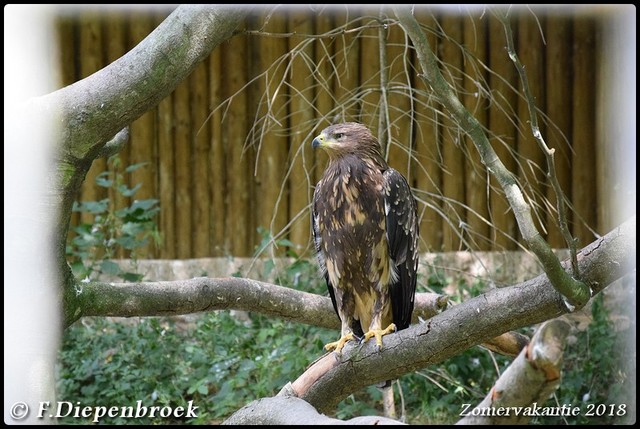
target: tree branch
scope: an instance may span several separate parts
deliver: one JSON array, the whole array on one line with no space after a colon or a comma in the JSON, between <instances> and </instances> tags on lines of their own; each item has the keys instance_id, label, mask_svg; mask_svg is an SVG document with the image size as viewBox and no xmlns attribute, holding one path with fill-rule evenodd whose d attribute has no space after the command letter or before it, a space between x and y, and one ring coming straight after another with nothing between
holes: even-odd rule
<instances>
[{"instance_id":1,"label":"tree branch","mask_svg":"<svg viewBox=\"0 0 640 429\"><path fill-rule=\"evenodd\" d=\"M121 130L110 140L103 146L98 155L98 158L104 157L107 158L116 154L120 152L124 146L129 140L130 135L129 132L129 127L127 126Z\"/></svg>"},{"instance_id":2,"label":"tree branch","mask_svg":"<svg viewBox=\"0 0 640 429\"><path fill-rule=\"evenodd\" d=\"M332 329L340 329L340 324L329 298L280 286L244 278L227 277L229 278L196 278L188 280L132 283L106 283L96 282L82 283L77 294L82 310L81 316L112 316L119 317L146 316L162 316L228 309L251 311L296 322ZM418 293L416 297L414 315L414 320L431 318L447 306L447 298L441 295L430 293Z\"/></svg>"},{"instance_id":3,"label":"tree branch","mask_svg":"<svg viewBox=\"0 0 640 429\"><path fill-rule=\"evenodd\" d=\"M411 39L416 51L423 73L422 77L431 87L439 102L443 104L462 128L471 138L480 154L482 162L495 177L503 189L516 218L521 233L528 246L538 258L553 287L561 293L567 300L568 308L581 307L587 303L591 295L590 291L584 283L573 278L565 271L550 247L542 237L536 227L531 214L531 209L525 200L524 196L513 175L500 160L479 123L463 105L442 75L438 67L436 58L430 47L429 42L409 8L402 6L394 7L395 13L404 29Z\"/></svg>"},{"instance_id":4,"label":"tree branch","mask_svg":"<svg viewBox=\"0 0 640 429\"><path fill-rule=\"evenodd\" d=\"M292 396L279 395L274 397L261 399L254 401L240 409L221 424L226 425L400 425L404 423L389 418L373 416L363 416L344 421L328 417L319 413L308 403Z\"/></svg>"},{"instance_id":5,"label":"tree branch","mask_svg":"<svg viewBox=\"0 0 640 429\"><path fill-rule=\"evenodd\" d=\"M381 146L382 153L385 159L388 159L390 138L390 124L388 99L389 81L389 72L387 54L387 41L388 31L385 24L378 26L378 45L380 68L380 111L378 125L378 140ZM383 13L384 6L380 5L379 18L381 24L385 22L385 17Z\"/></svg>"},{"instance_id":6,"label":"tree branch","mask_svg":"<svg viewBox=\"0 0 640 429\"><path fill-rule=\"evenodd\" d=\"M329 354L310 367L299 379L308 378L302 382L294 381L293 386L303 385L305 389L294 389L297 396L309 402L321 412L327 412L348 395L366 386L398 377L406 373L438 363L488 339L507 331L531 325L560 316L568 311L563 298L552 286L544 274L520 284L493 290L449 309L435 316L425 323L413 326L385 338L383 352L376 352L373 342L358 346L346 346L341 356ZM595 293L602 291L606 286L635 268L635 249L636 221L634 217L613 231L582 249L578 256L578 262L584 279ZM323 367L318 377L306 377L307 373L313 372L316 365Z\"/></svg>"},{"instance_id":7,"label":"tree branch","mask_svg":"<svg viewBox=\"0 0 640 429\"><path fill-rule=\"evenodd\" d=\"M560 384L560 375L566 338L570 331L570 326L567 322L560 319L555 319L544 324L537 330L529 345L520 354L500 377L482 402L472 410L467 412L464 418L456 424L483 425L510 424L525 424L531 419L531 413L523 411L535 403L543 404ZM522 412L512 412L507 414L497 415L496 410L501 409L518 409Z\"/></svg>"}]
</instances>

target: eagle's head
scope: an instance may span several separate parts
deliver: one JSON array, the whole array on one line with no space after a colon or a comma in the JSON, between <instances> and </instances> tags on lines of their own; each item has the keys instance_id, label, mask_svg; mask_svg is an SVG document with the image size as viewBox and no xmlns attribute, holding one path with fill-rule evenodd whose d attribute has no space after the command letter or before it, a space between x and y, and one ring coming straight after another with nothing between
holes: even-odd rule
<instances>
[{"instance_id":1,"label":"eagle's head","mask_svg":"<svg viewBox=\"0 0 640 429\"><path fill-rule=\"evenodd\" d=\"M353 122L351 122L332 125L324 129L312 142L312 148L320 147L326 150L330 159L334 159L339 158L348 154L357 154L363 156L367 156L380 157L380 146L377 140L372 134L368 128L361 124Z\"/></svg>"}]
</instances>

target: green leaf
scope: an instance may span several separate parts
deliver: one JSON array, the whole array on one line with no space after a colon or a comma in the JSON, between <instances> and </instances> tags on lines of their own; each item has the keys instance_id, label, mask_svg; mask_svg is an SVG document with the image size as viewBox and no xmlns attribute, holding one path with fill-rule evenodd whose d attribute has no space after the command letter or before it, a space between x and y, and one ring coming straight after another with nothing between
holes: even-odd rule
<instances>
[{"instance_id":1,"label":"green leaf","mask_svg":"<svg viewBox=\"0 0 640 429\"><path fill-rule=\"evenodd\" d=\"M98 214L106 212L108 208L109 204L109 199L105 199L95 202L93 201L80 203L75 211L83 212L93 214Z\"/></svg>"},{"instance_id":2,"label":"green leaf","mask_svg":"<svg viewBox=\"0 0 640 429\"><path fill-rule=\"evenodd\" d=\"M142 162L140 163L132 164L125 169L125 172L129 173L135 171L140 168L150 163L148 162Z\"/></svg>"},{"instance_id":3,"label":"green leaf","mask_svg":"<svg viewBox=\"0 0 640 429\"><path fill-rule=\"evenodd\" d=\"M278 246L295 247L295 245L289 240L287 239L281 239L277 241Z\"/></svg>"},{"instance_id":4,"label":"green leaf","mask_svg":"<svg viewBox=\"0 0 640 429\"><path fill-rule=\"evenodd\" d=\"M142 185L143 184L139 183L132 188L130 188L123 184L118 186L117 189L123 196L127 197L131 197L139 190Z\"/></svg>"},{"instance_id":5,"label":"green leaf","mask_svg":"<svg viewBox=\"0 0 640 429\"><path fill-rule=\"evenodd\" d=\"M206 385L202 384L198 386L197 390L200 394L205 395L209 394L208 393L208 389Z\"/></svg>"},{"instance_id":6,"label":"green leaf","mask_svg":"<svg viewBox=\"0 0 640 429\"><path fill-rule=\"evenodd\" d=\"M147 211L153 208L158 203L158 199L147 199L143 200L135 200L131 206L132 211L138 210L142 210L146 212Z\"/></svg>"},{"instance_id":7,"label":"green leaf","mask_svg":"<svg viewBox=\"0 0 640 429\"><path fill-rule=\"evenodd\" d=\"M97 185L102 187L109 188L113 185L114 181L110 178L111 174L108 172L102 172L96 177L95 181Z\"/></svg>"},{"instance_id":8,"label":"green leaf","mask_svg":"<svg viewBox=\"0 0 640 429\"><path fill-rule=\"evenodd\" d=\"M131 236L135 237L137 234L142 233L145 229L144 224L133 222L126 222L122 224L122 229L121 231L123 236Z\"/></svg>"},{"instance_id":9,"label":"green leaf","mask_svg":"<svg viewBox=\"0 0 640 429\"><path fill-rule=\"evenodd\" d=\"M144 276L143 274L134 273L130 272L126 272L119 275L122 279L128 282L138 282L142 280Z\"/></svg>"},{"instance_id":10,"label":"green leaf","mask_svg":"<svg viewBox=\"0 0 640 429\"><path fill-rule=\"evenodd\" d=\"M134 237L128 236L124 236L117 239L116 238L116 242L121 245L124 249L131 250L145 245L149 242L147 239L139 240Z\"/></svg>"},{"instance_id":11,"label":"green leaf","mask_svg":"<svg viewBox=\"0 0 640 429\"><path fill-rule=\"evenodd\" d=\"M111 261L105 260L103 262L102 260L100 267L102 272L109 275L117 275L121 271L119 266L115 263Z\"/></svg>"}]
</instances>

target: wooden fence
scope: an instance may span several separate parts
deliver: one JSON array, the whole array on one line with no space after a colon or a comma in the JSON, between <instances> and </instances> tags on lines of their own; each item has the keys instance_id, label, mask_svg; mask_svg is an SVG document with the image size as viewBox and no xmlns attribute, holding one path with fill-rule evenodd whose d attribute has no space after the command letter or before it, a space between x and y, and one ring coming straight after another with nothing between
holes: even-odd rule
<instances>
[{"instance_id":1,"label":"wooden fence","mask_svg":"<svg viewBox=\"0 0 640 429\"><path fill-rule=\"evenodd\" d=\"M251 256L264 238L258 227L263 227L278 239L290 239L299 254L310 248L309 205L314 186L327 162L324 154L311 149L310 140L332 121L353 120L367 124L387 143L389 163L408 177L420 201L421 235L425 251L516 249L519 235L515 221L501 192L497 192L472 143L433 99L420 76L416 55L390 11L349 8L328 10L304 8L258 12L246 20L246 31L220 46L168 97L131 125L131 143L119 154L124 164L150 162L127 176L131 184L142 183L135 199L159 198L161 209L158 221L164 243L149 256L171 259L230 255ZM562 13L515 13L511 23L519 56L526 69L547 144L556 149L557 176L572 206L569 225L582 244L591 241L598 228L596 170L597 129L596 82L598 18L575 12ZM504 163L516 174L536 211L535 217L553 247L565 247L556 222L554 193L545 178L546 164L529 128L529 113L514 66L507 55L504 29L490 11L464 10L455 15L440 10L417 9L416 14L440 60L445 76L466 106L490 133L491 141ZM101 11L61 17L58 24L63 85L69 84L91 74L126 53L151 32L169 13ZM110 197L121 207L129 203L128 199L94 185L96 175L108 168L104 159L96 160L88 175L80 199L87 201ZM380 117L386 118L390 127L380 126Z\"/></svg>"}]
</instances>

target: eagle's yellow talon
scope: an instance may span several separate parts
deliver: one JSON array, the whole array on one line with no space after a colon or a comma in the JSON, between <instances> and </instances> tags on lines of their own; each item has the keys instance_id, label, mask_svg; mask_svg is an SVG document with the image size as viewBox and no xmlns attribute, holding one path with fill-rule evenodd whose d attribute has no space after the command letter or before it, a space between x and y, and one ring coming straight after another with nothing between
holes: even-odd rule
<instances>
[{"instance_id":1,"label":"eagle's yellow talon","mask_svg":"<svg viewBox=\"0 0 640 429\"><path fill-rule=\"evenodd\" d=\"M368 341L370 338L375 337L376 339L376 344L378 348L382 348L382 336L392 333L396 331L396 325L392 322L386 329L382 330L378 330L374 329L367 332L364 337L364 342Z\"/></svg>"},{"instance_id":2,"label":"eagle's yellow talon","mask_svg":"<svg viewBox=\"0 0 640 429\"><path fill-rule=\"evenodd\" d=\"M335 342L329 343L324 346L325 350L330 351L335 349L336 354L337 353L341 353L340 352L346 343L347 341L354 340L354 337L352 333L349 333L342 337L337 341Z\"/></svg>"}]
</instances>

